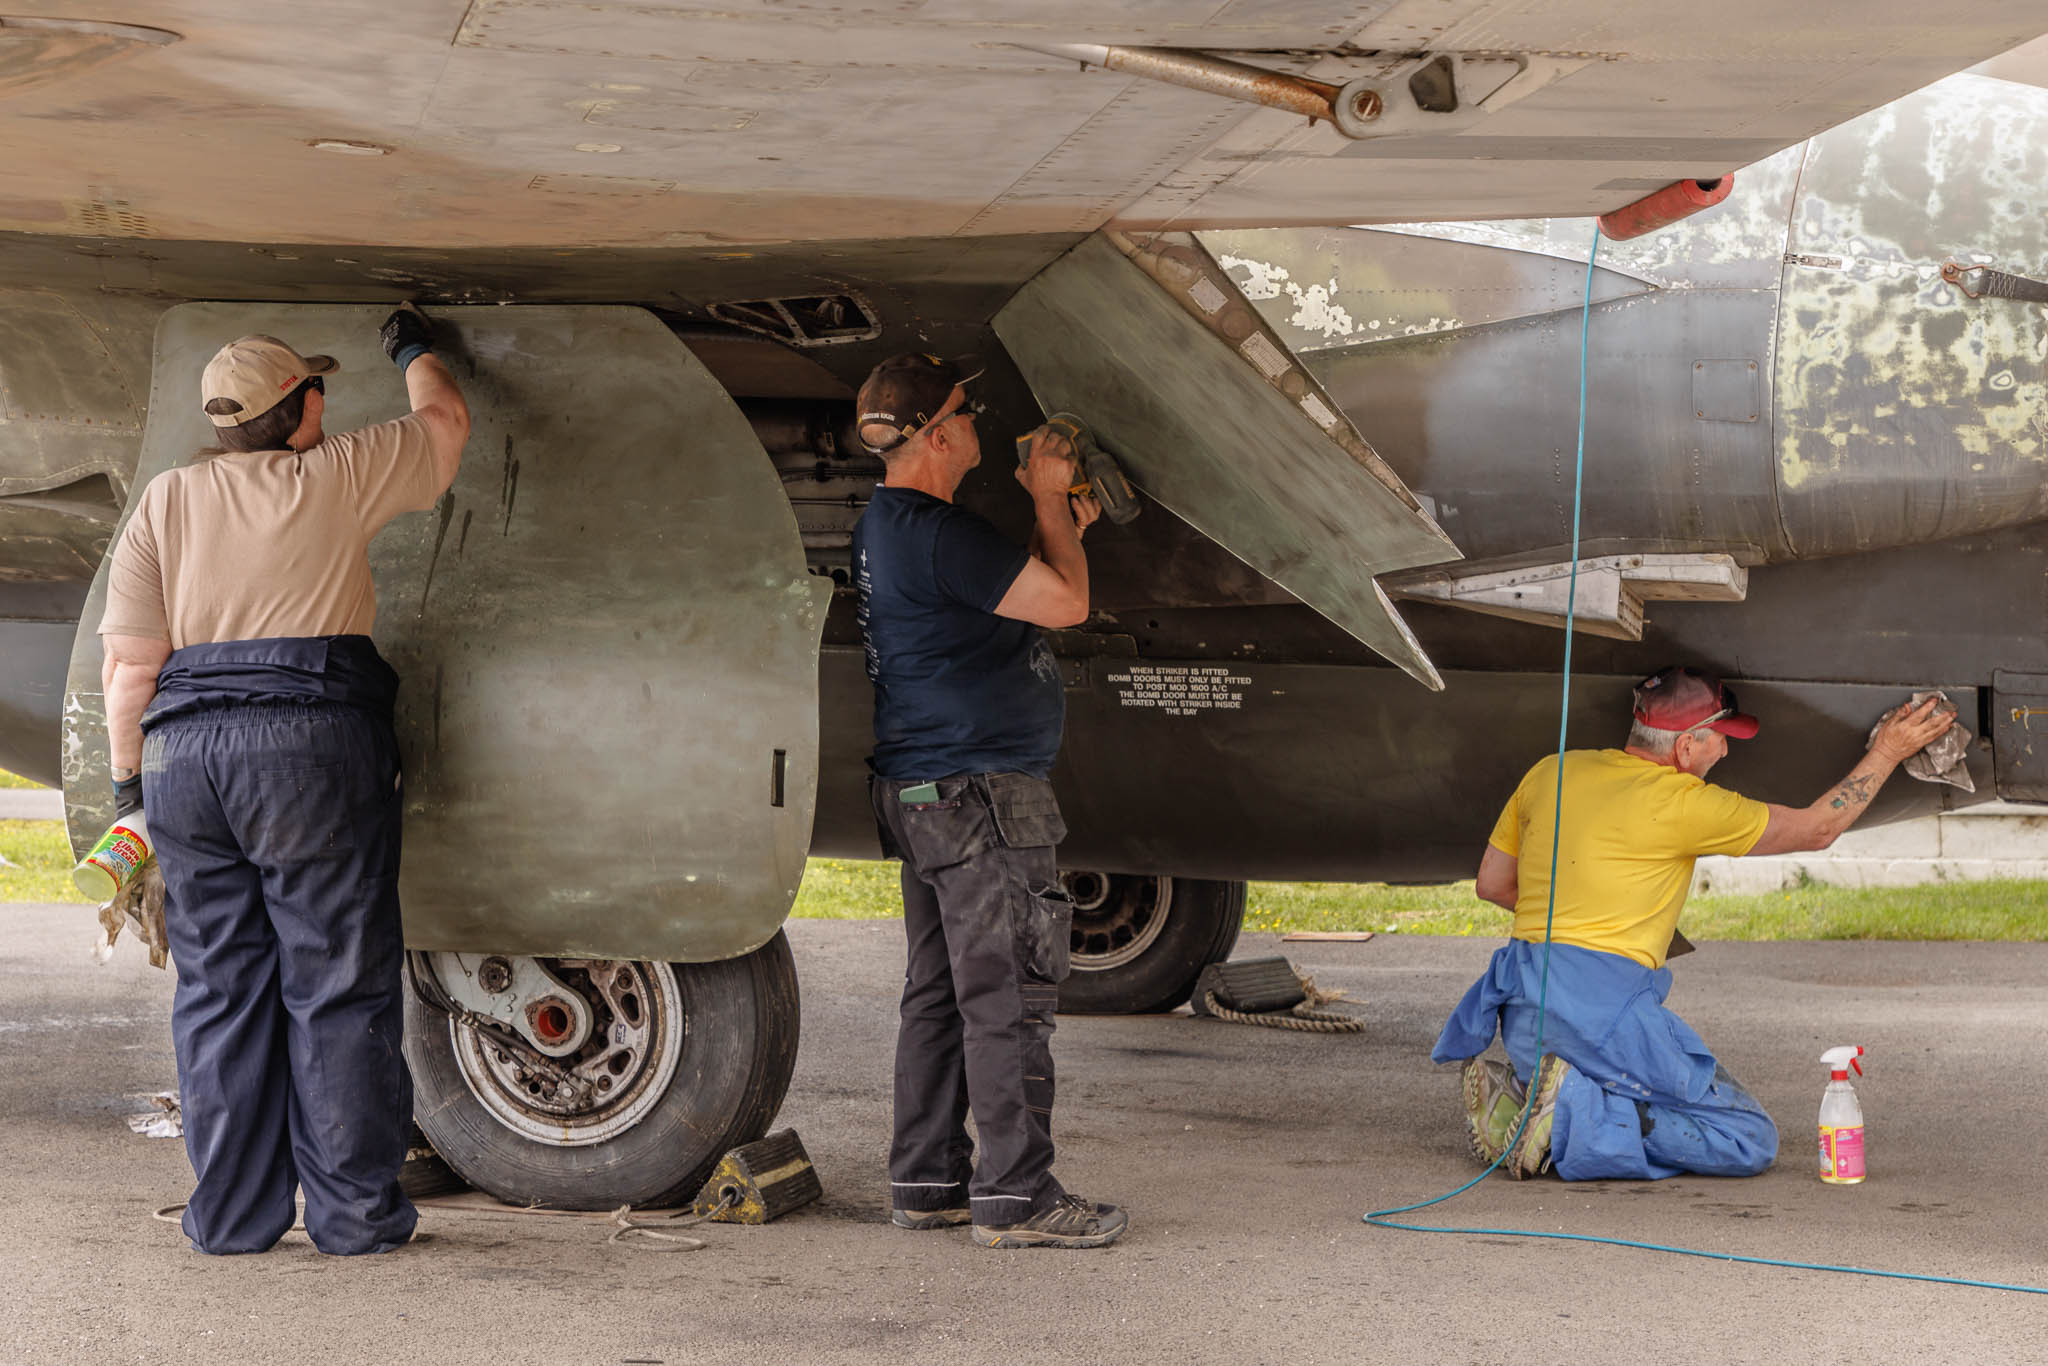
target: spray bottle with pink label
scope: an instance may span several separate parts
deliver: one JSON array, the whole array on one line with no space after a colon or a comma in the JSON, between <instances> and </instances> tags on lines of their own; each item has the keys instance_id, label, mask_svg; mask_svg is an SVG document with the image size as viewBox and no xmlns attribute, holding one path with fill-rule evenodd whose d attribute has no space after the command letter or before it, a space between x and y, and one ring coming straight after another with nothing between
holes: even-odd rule
<instances>
[{"instance_id":1,"label":"spray bottle with pink label","mask_svg":"<svg viewBox=\"0 0 2048 1366\"><path fill-rule=\"evenodd\" d=\"M1863 1074L1857 1060L1864 1052L1861 1046L1851 1045L1828 1049L1820 1059L1830 1068L1830 1081L1824 1093L1819 1112L1819 1173L1824 1183L1848 1185L1861 1183L1865 1179L1864 1120L1854 1088L1849 1081L1849 1070L1853 1068L1859 1077Z\"/></svg>"}]
</instances>

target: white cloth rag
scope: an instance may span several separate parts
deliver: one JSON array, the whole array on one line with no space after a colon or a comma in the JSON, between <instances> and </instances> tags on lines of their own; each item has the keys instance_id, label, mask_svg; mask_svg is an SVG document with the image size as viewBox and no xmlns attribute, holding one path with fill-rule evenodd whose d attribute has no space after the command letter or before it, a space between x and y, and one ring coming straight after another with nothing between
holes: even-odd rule
<instances>
[{"instance_id":1,"label":"white cloth rag","mask_svg":"<svg viewBox=\"0 0 2048 1366\"><path fill-rule=\"evenodd\" d=\"M1903 768L1908 775L1921 781L1947 784L1974 793L1974 781L1968 771L1965 760L1972 733L1959 721L1921 750L1904 761ZM1910 708L1917 707L1930 697L1941 698L1935 711L1947 715L1955 716L1958 709L1936 690L1914 692L1906 705ZM1873 742L1884 718L1872 727L1866 746Z\"/></svg>"}]
</instances>

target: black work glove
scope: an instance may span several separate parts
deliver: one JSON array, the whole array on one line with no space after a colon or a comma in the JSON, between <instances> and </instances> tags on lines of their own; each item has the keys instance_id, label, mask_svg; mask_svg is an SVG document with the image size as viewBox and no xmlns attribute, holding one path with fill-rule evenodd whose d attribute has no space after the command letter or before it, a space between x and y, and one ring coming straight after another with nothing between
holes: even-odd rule
<instances>
[{"instance_id":1,"label":"black work glove","mask_svg":"<svg viewBox=\"0 0 2048 1366\"><path fill-rule=\"evenodd\" d=\"M143 806L142 780L139 773L130 779L115 781L113 785L117 820L124 820L142 811Z\"/></svg>"},{"instance_id":2,"label":"black work glove","mask_svg":"<svg viewBox=\"0 0 2048 1366\"><path fill-rule=\"evenodd\" d=\"M392 313L381 326L379 335L384 353L403 371L418 357L429 352L432 346L432 331L430 321L416 307L408 303Z\"/></svg>"}]
</instances>

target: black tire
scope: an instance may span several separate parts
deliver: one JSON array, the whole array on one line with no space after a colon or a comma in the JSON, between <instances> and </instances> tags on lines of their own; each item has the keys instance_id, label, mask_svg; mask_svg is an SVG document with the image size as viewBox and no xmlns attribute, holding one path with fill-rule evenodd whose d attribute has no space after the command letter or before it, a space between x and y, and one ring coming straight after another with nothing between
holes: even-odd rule
<instances>
[{"instance_id":1,"label":"black tire","mask_svg":"<svg viewBox=\"0 0 2048 1366\"><path fill-rule=\"evenodd\" d=\"M1237 939L1246 909L1246 882L1064 872L1071 894L1077 893L1070 975L1062 985L1059 1010L1072 1014L1137 1014L1169 1011L1186 1002L1202 969L1228 957ZM1143 924L1136 938L1131 937L1133 908L1165 909L1163 924ZM1090 910L1091 903L1109 910Z\"/></svg>"},{"instance_id":2,"label":"black tire","mask_svg":"<svg viewBox=\"0 0 2048 1366\"><path fill-rule=\"evenodd\" d=\"M694 1196L724 1152L764 1135L787 1093L801 1030L797 979L787 939L780 932L767 945L738 959L658 965L674 973L682 1004L681 1054L665 1091L631 1128L598 1142L574 1147L549 1145L520 1133L495 1116L471 1091L452 1031L461 1027L408 990L405 1051L414 1081L416 1121L436 1150L461 1178L509 1203L584 1210L675 1204Z\"/></svg>"}]
</instances>

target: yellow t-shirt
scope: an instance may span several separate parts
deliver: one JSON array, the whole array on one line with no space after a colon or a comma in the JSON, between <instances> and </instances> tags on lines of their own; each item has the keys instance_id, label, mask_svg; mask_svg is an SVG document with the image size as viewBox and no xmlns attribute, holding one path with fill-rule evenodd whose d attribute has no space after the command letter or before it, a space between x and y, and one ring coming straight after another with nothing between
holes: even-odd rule
<instances>
[{"instance_id":1,"label":"yellow t-shirt","mask_svg":"<svg viewBox=\"0 0 2048 1366\"><path fill-rule=\"evenodd\" d=\"M1562 868L1551 931L1553 941L1629 957L1653 969L1662 965L1688 891L1698 855L1744 855L1757 843L1769 819L1766 804L1620 750L1566 751L1562 803L1565 818L1557 855ZM1518 890L1512 937L1541 943L1551 885L1551 856L1557 806L1557 755L1550 755L1529 770L1500 815L1488 843L1518 860Z\"/></svg>"}]
</instances>

